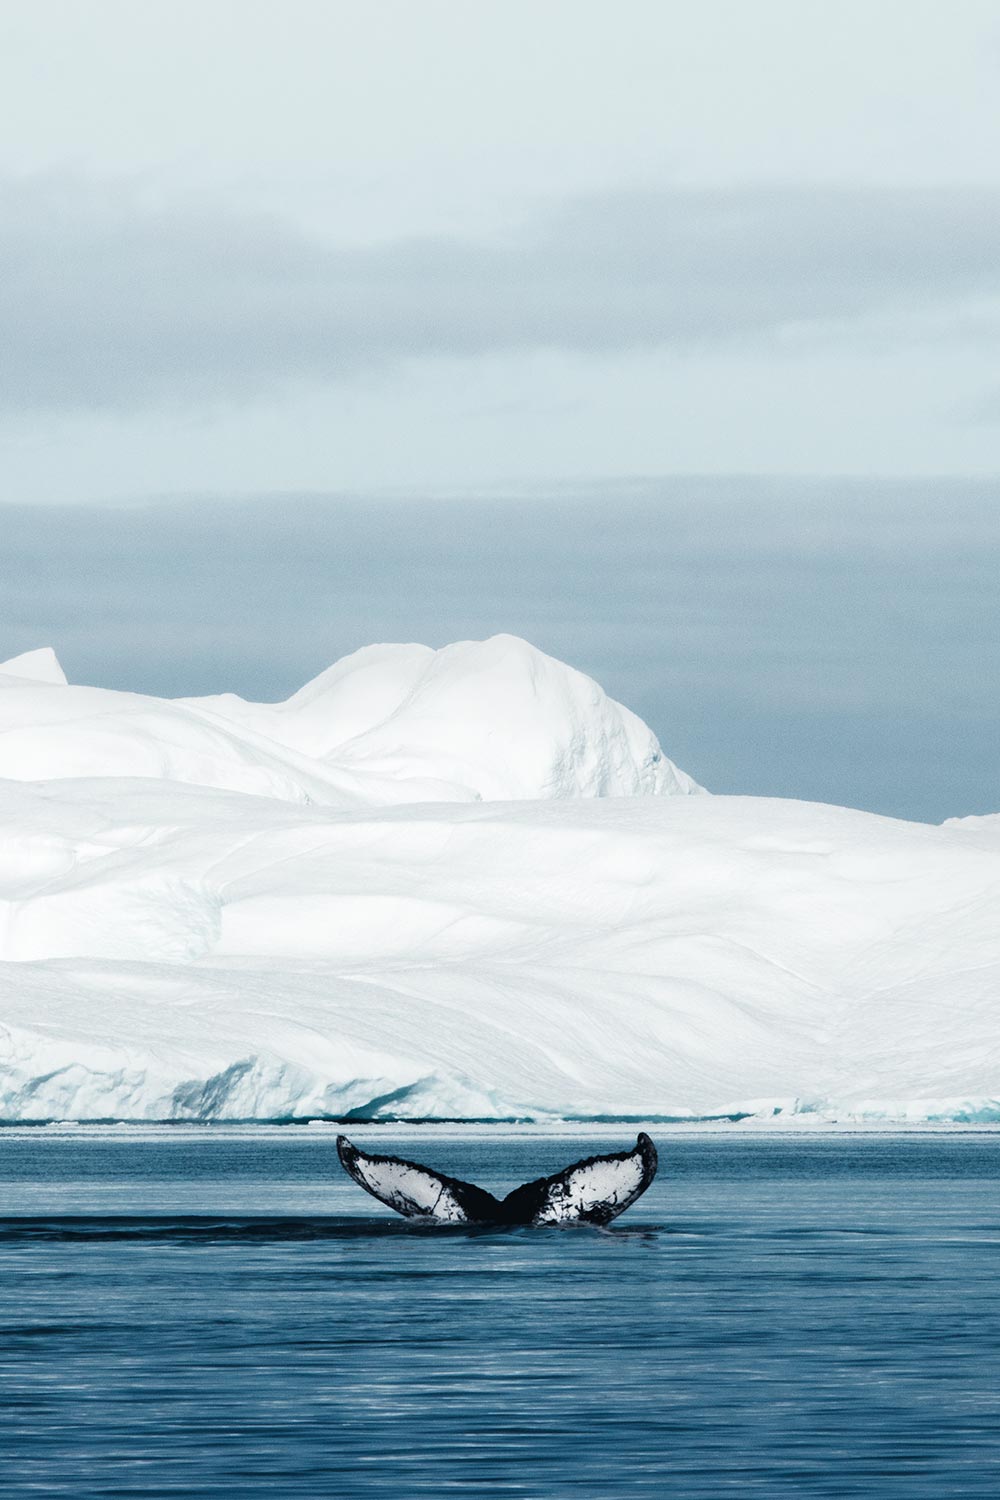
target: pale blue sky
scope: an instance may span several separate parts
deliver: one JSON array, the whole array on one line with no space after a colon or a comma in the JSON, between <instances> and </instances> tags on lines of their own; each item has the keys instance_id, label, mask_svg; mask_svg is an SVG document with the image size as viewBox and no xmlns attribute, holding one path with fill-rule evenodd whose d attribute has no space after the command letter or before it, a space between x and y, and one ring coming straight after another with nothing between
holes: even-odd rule
<instances>
[{"instance_id":1,"label":"pale blue sky","mask_svg":"<svg viewBox=\"0 0 1000 1500\"><path fill-rule=\"evenodd\" d=\"M579 0L378 0L266 0L8 0L0 9L0 499L67 503L140 494L501 484L673 472L994 474L1000 428L1000 13L993 0L775 0L629 1Z\"/></svg>"}]
</instances>

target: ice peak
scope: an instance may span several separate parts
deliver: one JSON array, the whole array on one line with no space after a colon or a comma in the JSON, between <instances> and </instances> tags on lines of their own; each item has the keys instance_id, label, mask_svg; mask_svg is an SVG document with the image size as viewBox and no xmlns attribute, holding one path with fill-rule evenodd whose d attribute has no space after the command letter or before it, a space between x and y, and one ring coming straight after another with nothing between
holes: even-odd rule
<instances>
[{"instance_id":1,"label":"ice peak","mask_svg":"<svg viewBox=\"0 0 1000 1500\"><path fill-rule=\"evenodd\" d=\"M379 644L353 653L322 672L283 704L246 706L238 711L245 721L252 715L265 733L302 753L376 776L419 797L418 783L434 789L434 799L508 800L685 793L701 789L666 759L652 731L634 714L608 696L596 681L513 634L497 634L487 639L456 642L437 650L418 644Z\"/></svg>"},{"instance_id":2,"label":"ice peak","mask_svg":"<svg viewBox=\"0 0 1000 1500\"><path fill-rule=\"evenodd\" d=\"M253 703L231 694L176 700L67 685L53 651L32 651L6 663L0 731L0 776L28 780L91 776L141 776L333 806L425 802L510 801L683 794L701 790L665 757L652 730L589 677L515 636L502 634L483 641L462 641L437 650L421 644L379 644L357 651L326 669L283 703Z\"/></svg>"},{"instance_id":3,"label":"ice peak","mask_svg":"<svg viewBox=\"0 0 1000 1500\"><path fill-rule=\"evenodd\" d=\"M54 685L67 685L67 679L53 648L47 646L27 651L0 663L0 675L19 678Z\"/></svg>"}]
</instances>

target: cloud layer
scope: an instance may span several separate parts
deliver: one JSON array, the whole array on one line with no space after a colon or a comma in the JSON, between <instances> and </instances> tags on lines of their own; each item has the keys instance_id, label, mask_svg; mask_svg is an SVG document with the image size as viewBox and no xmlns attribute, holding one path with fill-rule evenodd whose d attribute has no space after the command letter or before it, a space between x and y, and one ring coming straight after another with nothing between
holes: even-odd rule
<instances>
[{"instance_id":1,"label":"cloud layer","mask_svg":"<svg viewBox=\"0 0 1000 1500\"><path fill-rule=\"evenodd\" d=\"M989 190L742 189L597 195L573 199L491 242L441 237L339 246L311 238L286 221L199 201L156 203L136 187L47 174L0 182L0 407L10 410L129 411L162 405L240 401L295 385L331 381L413 360L455 358L547 348L584 355L746 345L791 349L833 336L865 346L893 347L906 340L1000 340L1000 192Z\"/></svg>"}]
</instances>

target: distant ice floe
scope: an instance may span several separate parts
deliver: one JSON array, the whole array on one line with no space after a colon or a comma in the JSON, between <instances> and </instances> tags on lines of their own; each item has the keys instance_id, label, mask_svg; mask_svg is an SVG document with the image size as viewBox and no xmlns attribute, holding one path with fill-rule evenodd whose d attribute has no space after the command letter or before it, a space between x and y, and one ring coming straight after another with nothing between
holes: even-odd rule
<instances>
[{"instance_id":1,"label":"distant ice floe","mask_svg":"<svg viewBox=\"0 0 1000 1500\"><path fill-rule=\"evenodd\" d=\"M32 651L0 667L0 1120L754 1120L762 1122L1000 1122L1000 818L953 820L937 828L797 801L709 796L665 756L650 729L586 677L510 636L433 649L414 645L369 647L336 664L282 704L251 704L234 696L170 701L68 684L52 651Z\"/></svg>"}]
</instances>

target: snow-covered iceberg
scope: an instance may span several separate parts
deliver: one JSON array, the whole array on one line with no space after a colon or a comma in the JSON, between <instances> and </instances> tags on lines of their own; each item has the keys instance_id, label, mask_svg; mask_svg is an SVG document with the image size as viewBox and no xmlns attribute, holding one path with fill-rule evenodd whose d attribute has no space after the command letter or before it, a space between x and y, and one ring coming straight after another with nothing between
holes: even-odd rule
<instances>
[{"instance_id":1,"label":"snow-covered iceberg","mask_svg":"<svg viewBox=\"0 0 1000 1500\"><path fill-rule=\"evenodd\" d=\"M231 696L171 701L67 685L52 653L30 652L0 668L0 1119L588 1118L789 1115L819 1118L1000 1120L1000 842L987 820L962 820L937 828L809 803L706 795L665 757L650 730L587 678L511 637L447 647L381 646L354 653L282 704L252 704Z\"/></svg>"},{"instance_id":2,"label":"snow-covered iceberg","mask_svg":"<svg viewBox=\"0 0 1000 1500\"><path fill-rule=\"evenodd\" d=\"M399 803L690 793L702 790L664 756L654 735L636 715L607 697L597 683L512 636L498 636L484 642L463 642L435 651L419 644L368 647L338 662L282 704L250 703L234 695L171 700L68 684L53 651L43 648L0 664L0 778L31 780L95 777L141 777L342 808Z\"/></svg>"}]
</instances>

